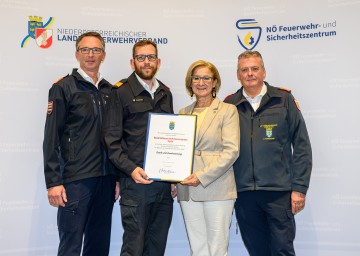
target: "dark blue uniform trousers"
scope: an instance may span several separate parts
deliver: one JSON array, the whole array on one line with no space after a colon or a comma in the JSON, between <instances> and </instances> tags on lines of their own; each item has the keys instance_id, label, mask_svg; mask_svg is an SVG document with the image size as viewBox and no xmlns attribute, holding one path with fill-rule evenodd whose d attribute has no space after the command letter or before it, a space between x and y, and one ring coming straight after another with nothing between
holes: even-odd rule
<instances>
[{"instance_id":1,"label":"dark blue uniform trousers","mask_svg":"<svg viewBox=\"0 0 360 256\"><path fill-rule=\"evenodd\" d=\"M116 181L115 176L110 175L101 177L89 178L72 182L64 185L66 192L68 201L64 207L59 207L57 218L60 242L58 250L58 255L65 256L76 256L80 255L83 243L83 251L82 255L91 256L105 256L109 253L111 229L112 212L115 200L115 191Z\"/></svg>"},{"instance_id":2,"label":"dark blue uniform trousers","mask_svg":"<svg viewBox=\"0 0 360 256\"><path fill-rule=\"evenodd\" d=\"M277 256L284 255L291 256L295 255L293 243L295 236L295 221L294 216L291 211L291 191L282 192L272 191L247 191L245 192L238 192L238 197L235 203L236 216L240 229L243 241L250 255L251 256Z\"/></svg>"},{"instance_id":3,"label":"dark blue uniform trousers","mask_svg":"<svg viewBox=\"0 0 360 256\"><path fill-rule=\"evenodd\" d=\"M121 194L120 205L123 229L124 229L123 240L120 256L164 256L168 233L172 218L173 210L173 199L171 196L171 183L155 181L151 184L147 185L139 184L135 183L132 178L122 178L120 181Z\"/></svg>"}]
</instances>

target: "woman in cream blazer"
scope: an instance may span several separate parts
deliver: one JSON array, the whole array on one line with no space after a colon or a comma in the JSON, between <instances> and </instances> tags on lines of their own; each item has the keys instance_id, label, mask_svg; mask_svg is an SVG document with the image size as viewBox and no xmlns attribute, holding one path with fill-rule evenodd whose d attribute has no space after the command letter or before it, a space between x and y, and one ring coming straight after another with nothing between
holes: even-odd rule
<instances>
[{"instance_id":1,"label":"woman in cream blazer","mask_svg":"<svg viewBox=\"0 0 360 256\"><path fill-rule=\"evenodd\" d=\"M237 195L233 169L232 165L239 155L240 136L238 111L235 106L220 101L216 96L221 84L219 72L213 64L201 60L193 63L189 68L186 78L186 88L191 97L195 94L196 102L180 110L179 114L190 114L197 115L197 125L193 171L191 175L177 185L177 197L181 207L191 248L191 255L214 255L218 256L227 255L229 232L234 204Z\"/></svg>"}]
</instances>

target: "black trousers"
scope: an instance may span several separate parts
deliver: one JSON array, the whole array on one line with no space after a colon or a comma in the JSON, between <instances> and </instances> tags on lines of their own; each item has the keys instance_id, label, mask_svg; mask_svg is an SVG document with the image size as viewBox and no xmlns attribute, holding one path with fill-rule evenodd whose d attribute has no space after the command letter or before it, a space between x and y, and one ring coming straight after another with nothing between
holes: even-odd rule
<instances>
[{"instance_id":1,"label":"black trousers","mask_svg":"<svg viewBox=\"0 0 360 256\"><path fill-rule=\"evenodd\" d=\"M171 187L170 183L156 181L149 185L137 184L130 178L121 178L121 192L120 207L123 227L124 231L123 238L123 242L120 256L160 256L164 255L165 251L168 233L172 218L173 210L173 199L171 196Z\"/></svg>"},{"instance_id":2,"label":"black trousers","mask_svg":"<svg viewBox=\"0 0 360 256\"><path fill-rule=\"evenodd\" d=\"M64 207L59 207L57 218L60 242L58 252L59 256L76 256L80 255L83 244L83 251L82 255L87 256L96 256L100 255L105 256L109 254L111 228L112 212L115 200L115 191L116 181L115 176L105 176L103 177L90 178L72 182L64 185L66 192L68 201Z\"/></svg>"},{"instance_id":3,"label":"black trousers","mask_svg":"<svg viewBox=\"0 0 360 256\"><path fill-rule=\"evenodd\" d=\"M281 255L294 256L295 254L293 243L295 236L296 229L294 216L291 211L291 191L282 192L268 191L247 191L245 192L238 192L238 197L235 203L236 216L240 229L243 241L250 255L251 256L279 256Z\"/></svg>"}]
</instances>

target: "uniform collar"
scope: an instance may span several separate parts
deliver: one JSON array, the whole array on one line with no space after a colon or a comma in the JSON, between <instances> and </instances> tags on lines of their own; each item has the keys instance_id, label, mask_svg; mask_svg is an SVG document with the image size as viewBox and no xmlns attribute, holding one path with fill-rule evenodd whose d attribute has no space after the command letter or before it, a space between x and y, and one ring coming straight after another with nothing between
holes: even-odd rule
<instances>
[{"instance_id":1,"label":"uniform collar","mask_svg":"<svg viewBox=\"0 0 360 256\"><path fill-rule=\"evenodd\" d=\"M156 91L159 87L159 83L155 77L152 80L153 86L151 90L150 89L149 85L140 77L135 73L135 75L138 81L143 87L147 92L149 92L153 99L154 97L154 95Z\"/></svg>"},{"instance_id":2,"label":"uniform collar","mask_svg":"<svg viewBox=\"0 0 360 256\"><path fill-rule=\"evenodd\" d=\"M91 83L97 87L97 89L100 82L103 78L100 72L99 71L97 75L98 79L96 84L95 85L91 77L83 70L79 67L77 70L78 73L87 81Z\"/></svg>"},{"instance_id":3,"label":"uniform collar","mask_svg":"<svg viewBox=\"0 0 360 256\"><path fill-rule=\"evenodd\" d=\"M276 88L270 85L265 81L264 80L264 84L266 87L266 92L263 96L271 98L272 97L279 97L281 96ZM242 87L233 95L235 96L233 104L236 105L238 105L242 103L247 101L246 97L245 96L245 92L243 87Z\"/></svg>"},{"instance_id":4,"label":"uniform collar","mask_svg":"<svg viewBox=\"0 0 360 256\"><path fill-rule=\"evenodd\" d=\"M263 83L260 93L253 98L251 98L251 97L247 95L246 91L243 89L243 96L250 102L256 99L260 99L261 101L261 99L267 92L267 85L266 87L265 83Z\"/></svg>"},{"instance_id":5,"label":"uniform collar","mask_svg":"<svg viewBox=\"0 0 360 256\"><path fill-rule=\"evenodd\" d=\"M137 77L134 71L128 78L129 83L132 85L131 87L135 97L139 95L145 90L146 90L137 78ZM158 86L157 90L162 87L159 81L155 79L157 81L158 85Z\"/></svg>"}]
</instances>

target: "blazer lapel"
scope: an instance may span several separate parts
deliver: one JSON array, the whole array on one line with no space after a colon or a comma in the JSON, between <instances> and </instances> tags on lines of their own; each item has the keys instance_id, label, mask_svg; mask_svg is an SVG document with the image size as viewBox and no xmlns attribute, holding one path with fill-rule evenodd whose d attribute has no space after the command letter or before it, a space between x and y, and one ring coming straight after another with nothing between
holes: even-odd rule
<instances>
[{"instance_id":1,"label":"blazer lapel","mask_svg":"<svg viewBox=\"0 0 360 256\"><path fill-rule=\"evenodd\" d=\"M181 114L187 114L191 115L195 106L196 102L193 102L192 104L184 108L184 113Z\"/></svg>"}]
</instances>

